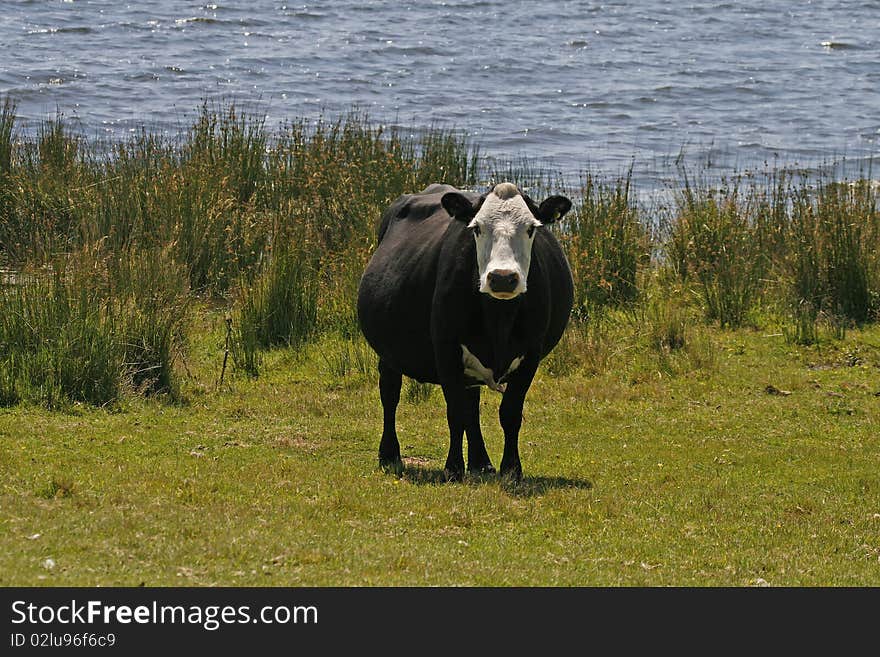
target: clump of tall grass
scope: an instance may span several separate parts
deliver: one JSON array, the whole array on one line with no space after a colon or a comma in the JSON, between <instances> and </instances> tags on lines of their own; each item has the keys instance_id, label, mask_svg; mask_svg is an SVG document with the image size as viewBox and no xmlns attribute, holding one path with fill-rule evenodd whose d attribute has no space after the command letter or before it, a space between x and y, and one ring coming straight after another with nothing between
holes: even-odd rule
<instances>
[{"instance_id":1,"label":"clump of tall grass","mask_svg":"<svg viewBox=\"0 0 880 657\"><path fill-rule=\"evenodd\" d=\"M876 245L880 239L880 213L877 190L868 179L852 183L823 181L813 184L804 179L791 193L791 215L788 233L789 254L785 261L792 320L787 332L793 342L810 345L818 340L817 322L823 319L839 332L845 329L846 324L860 324L877 317L880 280Z\"/></svg>"},{"instance_id":2,"label":"clump of tall grass","mask_svg":"<svg viewBox=\"0 0 880 657\"><path fill-rule=\"evenodd\" d=\"M320 359L323 365L324 372L333 380L342 380L355 375L360 376L370 376L376 374L378 365L378 357L373 350L362 336L344 337L337 334L329 334L322 339L320 346Z\"/></svg>"},{"instance_id":3,"label":"clump of tall grass","mask_svg":"<svg viewBox=\"0 0 880 657\"><path fill-rule=\"evenodd\" d=\"M604 374L618 364L629 347L629 342L621 337L620 322L610 307L594 306L588 315L579 318L579 321L570 323L561 341L548 357L546 365L551 373L562 375L577 371L581 371L590 376Z\"/></svg>"},{"instance_id":4,"label":"clump of tall grass","mask_svg":"<svg viewBox=\"0 0 880 657\"><path fill-rule=\"evenodd\" d=\"M419 164L415 174L418 186L422 188L434 182L440 181L466 188L472 187L476 184L480 163L479 148L470 145L466 137L435 126L421 133L418 139L413 159Z\"/></svg>"},{"instance_id":5,"label":"clump of tall grass","mask_svg":"<svg viewBox=\"0 0 880 657\"><path fill-rule=\"evenodd\" d=\"M16 115L16 106L13 100L7 97L0 108L0 177L6 176L11 172L12 162L13 144Z\"/></svg>"},{"instance_id":6,"label":"clump of tall grass","mask_svg":"<svg viewBox=\"0 0 880 657\"><path fill-rule=\"evenodd\" d=\"M647 342L648 348L646 352L654 355L658 368L668 374L673 374L695 370L712 370L717 363L717 350L706 333L695 322L692 309L679 299L672 298L668 290L652 296L640 306L643 310L642 320L639 324L639 333Z\"/></svg>"},{"instance_id":7,"label":"clump of tall grass","mask_svg":"<svg viewBox=\"0 0 880 657\"><path fill-rule=\"evenodd\" d=\"M260 359L257 351L278 346L299 347L314 334L317 326L318 288L318 279L305 249L284 247L275 249L268 258L268 264L254 280L242 288L237 321L238 326L236 344L232 352L235 365L254 377L259 373Z\"/></svg>"},{"instance_id":8,"label":"clump of tall grass","mask_svg":"<svg viewBox=\"0 0 880 657\"><path fill-rule=\"evenodd\" d=\"M768 255L761 247L761 224L757 220L758 197L754 186L743 189L743 179L738 177L715 188L703 185L696 186L685 173L682 188L677 195L675 213L667 225L668 231L666 246L667 261L683 282L696 284L707 319L718 322L722 327L739 327L746 323L750 313L758 304L769 262Z\"/></svg>"},{"instance_id":9,"label":"clump of tall grass","mask_svg":"<svg viewBox=\"0 0 880 657\"><path fill-rule=\"evenodd\" d=\"M63 264L52 271L22 275L19 282L0 291L0 403L7 405L23 401L43 404L52 409L72 400L102 405L116 400L120 394L122 361L122 354L114 338L116 318L106 297L93 285L77 286L71 279Z\"/></svg>"},{"instance_id":10,"label":"clump of tall grass","mask_svg":"<svg viewBox=\"0 0 880 657\"><path fill-rule=\"evenodd\" d=\"M853 183L830 181L804 175L795 183L793 171L771 171L761 185L748 173L714 187L693 184L686 174L678 194L674 216L667 221L666 262L683 282L695 284L708 319L733 328L750 321L750 313L762 302L788 305L790 321L784 332L792 341L808 345L818 339L817 323L824 321L842 331L847 323L862 323L876 316L879 282L875 244L880 236L877 189L868 179Z\"/></svg>"},{"instance_id":11,"label":"clump of tall grass","mask_svg":"<svg viewBox=\"0 0 880 657\"><path fill-rule=\"evenodd\" d=\"M0 113L0 259L2 259L2 254L11 250L11 243L15 239L11 224L14 204L12 176L13 150L16 108L15 104L10 98L5 98Z\"/></svg>"},{"instance_id":12,"label":"clump of tall grass","mask_svg":"<svg viewBox=\"0 0 880 657\"><path fill-rule=\"evenodd\" d=\"M133 250L109 257L107 262L108 292L117 321L116 338L122 353L125 382L141 393L167 393L173 398L179 397L179 384L175 373L177 360L185 353L188 309L190 300L188 282L185 272L173 259L172 249Z\"/></svg>"},{"instance_id":13,"label":"clump of tall grass","mask_svg":"<svg viewBox=\"0 0 880 657\"><path fill-rule=\"evenodd\" d=\"M258 377L262 369L264 360L263 355L264 348L260 343L258 333L258 326L252 321L246 321L241 318L245 311L240 314L237 322L231 318L228 351L232 358L233 366L238 370L253 378Z\"/></svg>"},{"instance_id":14,"label":"clump of tall grass","mask_svg":"<svg viewBox=\"0 0 880 657\"><path fill-rule=\"evenodd\" d=\"M821 271L820 234L807 187L802 187L792 198L793 207L788 235L790 254L788 259L791 314L791 322L785 329L788 339L798 344L811 345L818 340L817 321L823 302L822 298L824 294Z\"/></svg>"},{"instance_id":15,"label":"clump of tall grass","mask_svg":"<svg viewBox=\"0 0 880 657\"><path fill-rule=\"evenodd\" d=\"M854 185L843 183L826 184L820 187L816 210L825 245L826 283L830 309L834 314L859 323L867 322L872 312L872 283L878 283L871 280L871 260L876 258L879 218L876 192L863 181Z\"/></svg>"},{"instance_id":16,"label":"clump of tall grass","mask_svg":"<svg viewBox=\"0 0 880 657\"><path fill-rule=\"evenodd\" d=\"M182 149L182 164L215 180L224 180L237 203L246 205L263 185L267 175L266 164L266 155L269 139L263 118L255 114L240 111L234 103L224 106L210 106L205 101Z\"/></svg>"},{"instance_id":17,"label":"clump of tall grass","mask_svg":"<svg viewBox=\"0 0 880 657\"><path fill-rule=\"evenodd\" d=\"M637 282L638 269L649 257L648 233L640 219L638 210L631 196L631 172L612 183L597 180L593 175L587 176L581 187L574 210L562 221L561 235L575 284L575 316L585 316L594 307L635 301L639 293Z\"/></svg>"},{"instance_id":18,"label":"clump of tall grass","mask_svg":"<svg viewBox=\"0 0 880 657\"><path fill-rule=\"evenodd\" d=\"M9 134L9 140L4 146L5 173L0 174L0 183L3 187L2 218L0 225L0 257L19 263L29 260L45 265L58 251L65 251L72 240L76 238L77 214L75 194L71 194L84 171L85 147L83 141L74 135L60 115L41 124L36 134L27 139L14 138L14 105L6 105L3 132Z\"/></svg>"},{"instance_id":19,"label":"clump of tall grass","mask_svg":"<svg viewBox=\"0 0 880 657\"><path fill-rule=\"evenodd\" d=\"M374 240L377 220L384 208L400 194L415 192L433 182L443 181L458 186L471 186L476 180L477 153L462 136L450 131L432 129L405 134L399 129L372 125L365 116L351 114L335 122L321 121L311 125L301 121L284 126L273 142L268 154L268 181L261 195L261 204L295 221L291 223L282 222L281 231L292 230L293 234L284 233L283 238L294 238L304 229L318 236L323 252L335 254L345 251L353 241Z\"/></svg>"},{"instance_id":20,"label":"clump of tall grass","mask_svg":"<svg viewBox=\"0 0 880 657\"><path fill-rule=\"evenodd\" d=\"M176 393L173 364L182 347L182 325L185 320L185 287L159 254L131 254L125 259L112 261L95 248L83 250L62 258L56 258L49 269L19 273L17 282L0 289L0 402L7 405L23 401L43 404L52 409L71 401L105 405L116 401L132 385L142 392Z\"/></svg>"}]
</instances>

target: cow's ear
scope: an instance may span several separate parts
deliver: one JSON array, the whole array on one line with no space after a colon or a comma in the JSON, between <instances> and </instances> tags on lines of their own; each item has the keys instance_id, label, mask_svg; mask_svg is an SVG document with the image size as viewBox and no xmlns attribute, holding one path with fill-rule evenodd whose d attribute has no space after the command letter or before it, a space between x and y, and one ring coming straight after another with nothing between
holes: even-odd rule
<instances>
[{"instance_id":1,"label":"cow's ear","mask_svg":"<svg viewBox=\"0 0 880 657\"><path fill-rule=\"evenodd\" d=\"M572 205L571 201L567 197L556 195L549 197L542 202L538 210L538 218L544 224L549 224L559 220L571 209Z\"/></svg>"},{"instance_id":2,"label":"cow's ear","mask_svg":"<svg viewBox=\"0 0 880 657\"><path fill-rule=\"evenodd\" d=\"M454 218L460 221L470 222L476 214L478 208L479 207L462 194L458 192L448 192L442 196L441 203L445 210Z\"/></svg>"}]
</instances>

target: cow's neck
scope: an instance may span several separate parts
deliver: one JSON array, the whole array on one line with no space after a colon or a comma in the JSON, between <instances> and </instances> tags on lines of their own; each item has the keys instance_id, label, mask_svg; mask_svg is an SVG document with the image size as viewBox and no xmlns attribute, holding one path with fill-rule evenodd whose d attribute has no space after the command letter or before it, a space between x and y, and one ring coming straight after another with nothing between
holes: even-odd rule
<instances>
[{"instance_id":1,"label":"cow's neck","mask_svg":"<svg viewBox=\"0 0 880 657\"><path fill-rule=\"evenodd\" d=\"M482 308L483 330L492 350L492 358L491 369L498 375L504 372L514 358L522 354L514 354L511 336L522 302L522 297L510 300L497 300L487 295L482 295L481 304Z\"/></svg>"}]
</instances>

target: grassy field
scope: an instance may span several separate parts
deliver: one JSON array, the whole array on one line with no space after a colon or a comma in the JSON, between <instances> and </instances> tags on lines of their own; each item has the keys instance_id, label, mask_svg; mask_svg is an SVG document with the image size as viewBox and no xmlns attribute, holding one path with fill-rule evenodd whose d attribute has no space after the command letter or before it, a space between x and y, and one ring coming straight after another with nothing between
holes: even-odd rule
<instances>
[{"instance_id":1,"label":"grassy field","mask_svg":"<svg viewBox=\"0 0 880 657\"><path fill-rule=\"evenodd\" d=\"M868 176L836 181L821 173L783 168L711 177L683 169L662 205L641 207L631 179L585 175L573 190L529 165L498 170L459 134L436 129L388 130L356 115L332 123L295 121L273 130L234 107L203 107L191 127L175 138L143 132L114 145L93 143L57 118L28 134L19 129L13 101L0 103L0 585L684 585L689 586L880 585L880 186ZM511 179L537 197L566 192L575 207L554 229L573 268L576 302L568 332L541 368L526 402L520 446L525 478L517 485L491 476L444 484L447 429L440 390L408 381L398 417L406 472L399 479L376 468L381 422L375 357L359 336L354 307L358 279L375 245L375 222L389 201L439 180L474 189ZM483 392L483 426L491 458L500 465L499 395Z\"/></svg>"},{"instance_id":2,"label":"grassy field","mask_svg":"<svg viewBox=\"0 0 880 657\"><path fill-rule=\"evenodd\" d=\"M379 472L375 459L382 416L373 375L341 371L328 356L340 349L329 337L302 349L270 352L268 373L256 380L237 374L216 389L223 343L222 315L201 315L209 337L193 347L182 405L132 398L114 412L83 405L62 413L21 406L0 411L0 585L596 585L775 586L880 584L880 330L873 328L813 347L791 347L781 336L753 330L700 329L697 352L668 354L646 347L624 317L615 320L609 367L598 372L576 355L589 335L576 328L557 359L542 369L527 400L521 446L525 478L517 485L489 476L459 484L442 483L447 433L440 391L404 396L398 425L407 469L402 479ZM483 398L487 446L497 465L502 438L497 422L498 395ZM551 374L567 358L567 374Z\"/></svg>"}]
</instances>

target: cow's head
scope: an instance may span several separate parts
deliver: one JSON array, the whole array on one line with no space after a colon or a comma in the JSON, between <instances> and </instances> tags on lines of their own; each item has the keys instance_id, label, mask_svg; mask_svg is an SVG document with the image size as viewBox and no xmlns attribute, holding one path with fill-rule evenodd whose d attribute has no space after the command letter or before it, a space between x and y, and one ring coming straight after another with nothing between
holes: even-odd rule
<instances>
[{"instance_id":1,"label":"cow's head","mask_svg":"<svg viewBox=\"0 0 880 657\"><path fill-rule=\"evenodd\" d=\"M533 242L537 231L544 225L559 220L571 207L571 202L563 196L550 196L538 206L511 182L497 184L491 192L474 203L458 192L445 193L441 200L443 206L452 217L466 223L473 234L476 244L476 256L479 275L479 291L498 299L512 299L526 291Z\"/></svg>"}]
</instances>

